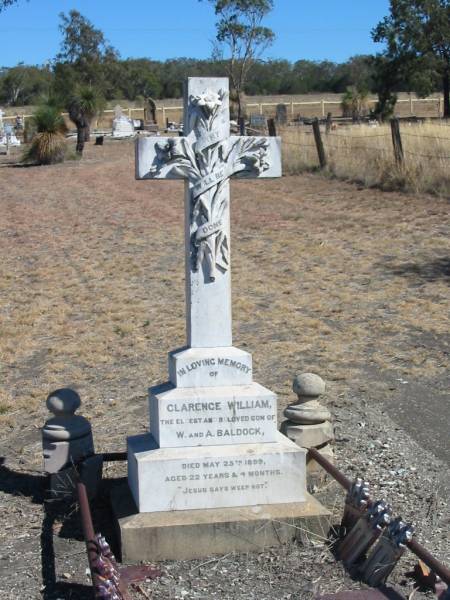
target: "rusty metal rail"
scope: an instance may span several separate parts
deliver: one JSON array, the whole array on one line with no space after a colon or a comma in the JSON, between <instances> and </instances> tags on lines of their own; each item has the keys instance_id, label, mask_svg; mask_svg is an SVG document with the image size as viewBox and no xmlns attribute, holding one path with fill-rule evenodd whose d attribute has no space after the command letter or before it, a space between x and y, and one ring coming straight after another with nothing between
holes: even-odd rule
<instances>
[{"instance_id":1,"label":"rusty metal rail","mask_svg":"<svg viewBox=\"0 0 450 600\"><path fill-rule=\"evenodd\" d=\"M131 585L135 585L147 579L155 579L161 575L161 570L151 565L141 565L119 568L115 558L110 549L109 545L101 534L96 534L94 528L86 486L82 479L83 467L83 461L78 466L76 485L83 533L86 545L89 566L95 598L106 600L132 600L127 588ZM102 456L107 456L106 460L126 460L126 453L110 453Z\"/></svg>"},{"instance_id":2,"label":"rusty metal rail","mask_svg":"<svg viewBox=\"0 0 450 600\"><path fill-rule=\"evenodd\" d=\"M437 575L450 587L450 569L435 558L431 554L426 548L413 538L412 540L406 542L405 545ZM334 465L329 461L315 448L308 449L308 455L313 459L348 492L352 486L352 482ZM373 505L373 502L369 498L366 505L369 507Z\"/></svg>"}]
</instances>

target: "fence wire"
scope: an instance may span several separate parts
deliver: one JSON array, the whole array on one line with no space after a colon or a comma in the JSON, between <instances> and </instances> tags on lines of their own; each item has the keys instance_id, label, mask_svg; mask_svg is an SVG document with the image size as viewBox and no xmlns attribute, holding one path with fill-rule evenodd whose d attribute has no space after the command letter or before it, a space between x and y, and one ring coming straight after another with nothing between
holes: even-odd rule
<instances>
[{"instance_id":1,"label":"fence wire","mask_svg":"<svg viewBox=\"0 0 450 600\"><path fill-rule=\"evenodd\" d=\"M374 152L378 154L392 155L393 151L393 147L378 147L375 145L367 145L373 139L387 138L391 139L393 134L389 131L381 133L371 134L367 136L344 133L328 132L322 136L322 141L325 151L336 151L350 153L356 150L360 151L364 151L370 154ZM403 147L403 153L408 156L428 159L434 161L445 161L450 160L450 155L433 154L413 151ZM409 132L402 129L401 134L402 137L409 137L435 140L438 144L439 141L450 141L450 137ZM282 144L302 148L317 148L316 143L302 142L303 141L295 142L282 139ZM344 144L329 143L331 138L344 140L351 139L366 142L357 144L351 143L346 145ZM301 131L298 135L305 136L313 136L313 131ZM446 127L450 125L445 124Z\"/></svg>"},{"instance_id":2,"label":"fence wire","mask_svg":"<svg viewBox=\"0 0 450 600\"><path fill-rule=\"evenodd\" d=\"M403 136L401 137L415 137L423 139L443 140L450 141L450 137L436 136L418 134L406 132L402 131L401 135Z\"/></svg>"}]
</instances>

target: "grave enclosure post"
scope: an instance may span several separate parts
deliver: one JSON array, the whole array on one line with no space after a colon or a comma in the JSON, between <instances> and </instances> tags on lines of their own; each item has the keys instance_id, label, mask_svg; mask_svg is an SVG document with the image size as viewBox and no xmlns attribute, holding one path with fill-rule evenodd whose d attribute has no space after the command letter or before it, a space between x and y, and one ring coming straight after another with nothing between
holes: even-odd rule
<instances>
[{"instance_id":1,"label":"grave enclosure post","mask_svg":"<svg viewBox=\"0 0 450 600\"><path fill-rule=\"evenodd\" d=\"M327 161L320 130L320 126L318 118L315 118L312 123L313 132L316 146L320 165L320 168L325 168L327 164Z\"/></svg>"}]
</instances>

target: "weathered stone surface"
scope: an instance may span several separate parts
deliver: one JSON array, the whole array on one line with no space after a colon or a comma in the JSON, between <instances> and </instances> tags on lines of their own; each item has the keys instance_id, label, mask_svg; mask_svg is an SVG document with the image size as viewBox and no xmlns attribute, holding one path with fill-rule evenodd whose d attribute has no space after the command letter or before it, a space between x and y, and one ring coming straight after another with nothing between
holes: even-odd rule
<instances>
[{"instance_id":1,"label":"weathered stone surface","mask_svg":"<svg viewBox=\"0 0 450 600\"><path fill-rule=\"evenodd\" d=\"M151 178L162 179L185 179L185 254L187 322L187 346L194 348L232 347L230 256L230 212L229 177L262 178L260 177L281 177L281 158L280 139L272 137L230 136L229 109L229 86L227 78L209 78L195 77L188 79L185 88L185 104L184 138L139 136L136 147L136 178L141 179Z\"/></svg>"},{"instance_id":2,"label":"weathered stone surface","mask_svg":"<svg viewBox=\"0 0 450 600\"><path fill-rule=\"evenodd\" d=\"M293 390L300 398L317 397L325 392L325 383L322 378L315 374L311 373L304 373L295 377L293 381Z\"/></svg>"},{"instance_id":3,"label":"weathered stone surface","mask_svg":"<svg viewBox=\"0 0 450 600\"><path fill-rule=\"evenodd\" d=\"M331 414L328 409L315 400L289 405L284 411L285 417L294 423L299 424L314 424L323 422L331 419Z\"/></svg>"},{"instance_id":4,"label":"weathered stone surface","mask_svg":"<svg viewBox=\"0 0 450 600\"><path fill-rule=\"evenodd\" d=\"M113 137L117 138L132 137L135 135L134 125L132 119L123 115L122 110L120 106L115 106L115 117L112 124L112 133Z\"/></svg>"},{"instance_id":5,"label":"weathered stone surface","mask_svg":"<svg viewBox=\"0 0 450 600\"><path fill-rule=\"evenodd\" d=\"M278 432L278 441L270 443L174 448L159 448L151 435L145 434L128 438L128 479L131 491L140 512L153 512L173 510L183 510L298 502L303 501L306 488L305 467L306 452Z\"/></svg>"},{"instance_id":6,"label":"weathered stone surface","mask_svg":"<svg viewBox=\"0 0 450 600\"><path fill-rule=\"evenodd\" d=\"M299 502L268 505L242 506L235 508L223 508L151 513L138 513L126 483L119 481L112 491L112 507L117 520L122 551L122 561L127 562L173 560L183 560L195 558L203 558L235 552L259 551L266 548L298 540L304 543L318 536L320 540L326 538L331 524L331 514L315 498L306 493L305 502Z\"/></svg>"},{"instance_id":7,"label":"weathered stone surface","mask_svg":"<svg viewBox=\"0 0 450 600\"><path fill-rule=\"evenodd\" d=\"M211 509L227 510L235 506L244 512L259 504L282 505L303 503L306 491L305 458L306 452L276 430L276 395L253 382L251 355L232 347L231 322L229 183L230 177L281 177L280 138L229 136L229 103L228 80L212 78L189 78L185 90L185 136L181 138L139 137L136 147L136 178L185 179L185 254L187 325L187 347L169 354L170 383L152 389L150 393L150 424L152 433L128 438L128 482L139 512L158 521L158 515L184 513L181 519L188 520L190 512L202 514ZM185 557L194 557L197 550L190 542L184 550ZM215 528L214 519L206 515L206 533ZM168 538L170 548L179 543Z\"/></svg>"},{"instance_id":8,"label":"weathered stone surface","mask_svg":"<svg viewBox=\"0 0 450 600\"><path fill-rule=\"evenodd\" d=\"M252 383L252 358L250 353L234 347L219 347L215 348L185 348L169 353L169 379L177 387L185 388L227 386L245 385Z\"/></svg>"},{"instance_id":9,"label":"weathered stone surface","mask_svg":"<svg viewBox=\"0 0 450 600\"><path fill-rule=\"evenodd\" d=\"M55 473L88 456L94 454L94 445L91 430L88 435L74 439L60 440L50 439L43 436L43 446L44 471L48 473Z\"/></svg>"},{"instance_id":10,"label":"weathered stone surface","mask_svg":"<svg viewBox=\"0 0 450 600\"><path fill-rule=\"evenodd\" d=\"M44 470L49 473L54 473L94 453L94 448L91 427L89 421L83 417L74 413L81 403L79 396L76 392L67 388L53 391L47 398L47 406L56 416L47 420L42 429L42 435L44 466Z\"/></svg>"},{"instance_id":11,"label":"weathered stone surface","mask_svg":"<svg viewBox=\"0 0 450 600\"><path fill-rule=\"evenodd\" d=\"M295 425L288 421L282 423L280 430L285 435L299 446L305 448L316 447L321 446L334 439L333 427L329 421L323 423L306 425Z\"/></svg>"},{"instance_id":12,"label":"weathered stone surface","mask_svg":"<svg viewBox=\"0 0 450 600\"><path fill-rule=\"evenodd\" d=\"M276 394L254 382L248 385L227 386L208 388L176 388L170 383L150 388L150 431L161 448L273 442L278 441Z\"/></svg>"}]
</instances>

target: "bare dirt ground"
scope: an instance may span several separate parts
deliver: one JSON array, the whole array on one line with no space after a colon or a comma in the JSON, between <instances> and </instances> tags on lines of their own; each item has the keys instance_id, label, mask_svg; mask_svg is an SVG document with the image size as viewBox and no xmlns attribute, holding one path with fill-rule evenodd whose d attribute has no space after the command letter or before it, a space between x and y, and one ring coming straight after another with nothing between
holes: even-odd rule
<instances>
[{"instance_id":1,"label":"bare dirt ground","mask_svg":"<svg viewBox=\"0 0 450 600\"><path fill-rule=\"evenodd\" d=\"M337 464L351 477L363 472L371 482L374 496L390 500L396 513L417 524L418 537L439 559L449 562L449 401L449 285L450 279L449 202L438 198L386 193L306 174L270 181L232 183L232 227L234 344L253 353L256 380L278 393L280 412L294 398L289 388L294 374L312 370L327 380L326 402L335 418ZM83 398L82 413L92 421L97 451L124 450L126 436L147 430L146 391L148 386L167 379L166 352L184 344L184 294L182 182L135 182L133 148L130 142L111 142L102 147L89 146L83 161L48 167L12 168L15 157L0 157L1 331L0 452L5 464L0 469L0 591L3 599L90 598L76 507L43 502L42 456L39 429L47 417L45 398L53 388L73 386ZM317 594L361 586L346 575L323 543L311 541L257 554L230 555L212 560L163 564L164 578L142 587L153 598L251 599L312 598ZM408 553L397 568L392 579L407 596L413 583L405 574L415 561ZM95 507L97 529L110 531L110 518L105 494ZM321 491L340 515L343 495L327 483ZM106 467L106 478L123 474L123 465Z\"/></svg>"}]
</instances>

